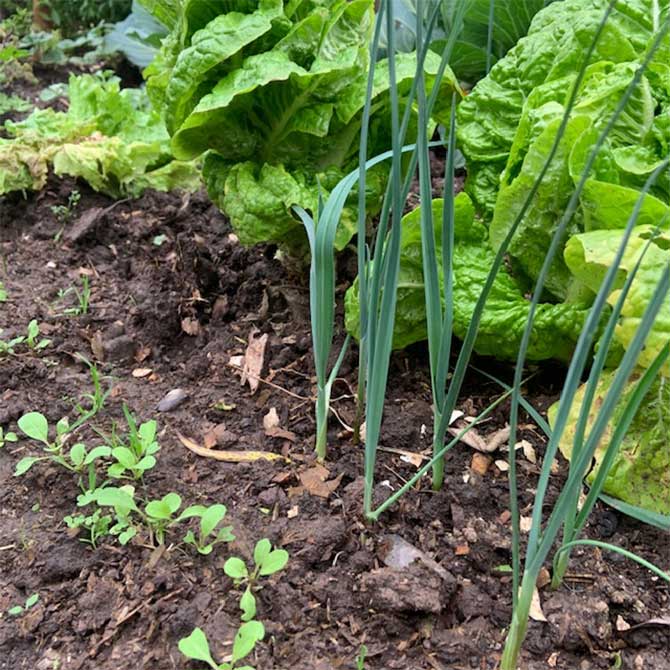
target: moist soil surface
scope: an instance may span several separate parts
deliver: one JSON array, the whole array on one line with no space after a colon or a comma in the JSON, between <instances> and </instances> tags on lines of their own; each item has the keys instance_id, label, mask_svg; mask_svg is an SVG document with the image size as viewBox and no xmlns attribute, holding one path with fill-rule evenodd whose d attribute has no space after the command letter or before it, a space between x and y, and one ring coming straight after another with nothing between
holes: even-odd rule
<instances>
[{"instance_id":1,"label":"moist soil surface","mask_svg":"<svg viewBox=\"0 0 670 670\"><path fill-rule=\"evenodd\" d=\"M87 361L95 363L108 396L102 409L77 431L76 438L92 448L114 433L125 437L124 404L139 421L159 421L157 465L135 484L137 499L155 499L176 491L187 505L223 503L235 538L204 557L182 541L188 523L169 529L163 546L143 532L123 547L110 537L91 547L62 520L77 513L78 476L55 464L41 461L20 478L13 475L19 459L40 453L35 441L8 442L0 452L0 670L167 670L203 667L182 658L176 644L197 626L206 631L217 662L227 661L240 619L239 601L242 589L223 573L223 563L233 554L250 563L256 541L264 537L291 554L286 569L258 582L258 615L267 633L248 662L259 670L402 669L496 669L511 613L510 532L504 441L499 439L509 410L504 402L478 430L484 440L498 439L502 447L488 457L461 443L447 454L445 488L433 493L427 476L374 524L362 517L363 451L348 428L355 420L356 348L349 350L335 386L328 459L322 467L313 458L315 380L310 351L309 305L305 271L279 263L275 248L243 248L206 194L147 193L139 199L116 202L75 181L52 179L41 193L0 198L0 279L9 297L0 304L0 338L6 341L25 332L33 318L50 344L36 353L23 344L0 359L0 427L17 432L16 420L27 411L41 411L52 425L63 416L77 419L76 403L87 409L93 385ZM666 583L618 555L590 548L576 551L565 584L555 592L544 582L538 590L545 621L531 621L521 667L528 670L617 668L660 670L670 668L670 592ZM377 469L376 501L380 503L412 476L429 454L432 422L426 348L419 345L393 355ZM586 535L617 544L668 568L668 536L599 506ZM545 446L544 434L526 417L518 453L522 517L528 518ZM458 407L471 418L502 393L499 385L473 371L468 375ZM563 368L544 365L526 386L527 398L542 412L558 397ZM401 569L391 560L403 540L423 554L421 559ZM276 454L277 460L218 461L214 454L259 452ZM73 285L81 290L83 276L90 284L90 306L79 315ZM477 365L509 382L510 367L480 359ZM76 188L82 197L70 215L53 213ZM559 462L547 498L554 500L568 467ZM17 617L7 611L37 593L38 603ZM344 254L340 276L350 276L354 261ZM355 663L362 644L368 648L364 667ZM180 400L157 408L169 391ZM241 364L251 368L242 384Z\"/></svg>"}]
</instances>

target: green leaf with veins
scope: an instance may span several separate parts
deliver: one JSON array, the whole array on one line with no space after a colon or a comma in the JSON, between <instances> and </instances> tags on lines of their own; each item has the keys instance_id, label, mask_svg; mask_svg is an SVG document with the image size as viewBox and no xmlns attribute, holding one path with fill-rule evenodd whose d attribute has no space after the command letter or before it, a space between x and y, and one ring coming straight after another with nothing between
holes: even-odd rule
<instances>
[{"instance_id":1,"label":"green leaf with veins","mask_svg":"<svg viewBox=\"0 0 670 670\"><path fill-rule=\"evenodd\" d=\"M474 209L467 195L459 194L455 201L455 241L453 257L454 289L453 297L454 335L463 338L470 324L476 304L486 281L495 257L494 251L488 246L486 226L474 220ZM531 306L518 282L503 267L497 275L482 315L475 346L477 353L505 359L516 358ZM396 349L427 338L421 242L420 212L418 208L403 218L398 299L393 344ZM587 306L563 304L541 303L538 307L528 353L528 360L542 360L550 358L569 360L588 314ZM359 330L358 279L345 295L345 319L347 330L357 338ZM434 200L432 205L439 268L441 273L442 200Z\"/></svg>"}]
</instances>

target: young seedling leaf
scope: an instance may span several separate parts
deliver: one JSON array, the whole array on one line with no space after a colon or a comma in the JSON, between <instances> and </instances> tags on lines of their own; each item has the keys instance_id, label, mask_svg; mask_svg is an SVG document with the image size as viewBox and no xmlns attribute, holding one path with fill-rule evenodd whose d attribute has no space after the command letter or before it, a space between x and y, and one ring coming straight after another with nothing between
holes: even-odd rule
<instances>
[{"instance_id":1,"label":"young seedling leaf","mask_svg":"<svg viewBox=\"0 0 670 670\"><path fill-rule=\"evenodd\" d=\"M125 447L117 447L112 450L112 455L124 469L129 469L136 467L136 461L135 456L131 450Z\"/></svg>"},{"instance_id":2,"label":"young seedling leaf","mask_svg":"<svg viewBox=\"0 0 670 670\"><path fill-rule=\"evenodd\" d=\"M25 608L26 610L32 607L38 602L40 597L38 593L35 593L28 597L25 603Z\"/></svg>"},{"instance_id":3,"label":"young seedling leaf","mask_svg":"<svg viewBox=\"0 0 670 670\"><path fill-rule=\"evenodd\" d=\"M230 557L224 564L224 573L235 580L240 580L248 578L248 571L245 563L239 557Z\"/></svg>"},{"instance_id":4,"label":"young seedling leaf","mask_svg":"<svg viewBox=\"0 0 670 670\"><path fill-rule=\"evenodd\" d=\"M136 469L143 472L152 469L156 464L156 459L152 456L149 455L142 458L135 466Z\"/></svg>"},{"instance_id":5,"label":"young seedling leaf","mask_svg":"<svg viewBox=\"0 0 670 670\"><path fill-rule=\"evenodd\" d=\"M178 643L178 649L183 655L190 659L200 661L207 663L213 668L217 669L218 667L212 657L206 635L200 628L195 628L190 636L181 639Z\"/></svg>"},{"instance_id":6,"label":"young seedling leaf","mask_svg":"<svg viewBox=\"0 0 670 670\"><path fill-rule=\"evenodd\" d=\"M287 564L289 557L288 552L282 549L277 549L270 552L263 561L260 568L259 574L263 576L267 576L275 573L283 569Z\"/></svg>"},{"instance_id":7,"label":"young seedling leaf","mask_svg":"<svg viewBox=\"0 0 670 670\"><path fill-rule=\"evenodd\" d=\"M171 518L174 513L178 510L181 505L181 497L175 493L169 493L160 500L151 501L146 505L145 510L147 515L156 519L162 519L166 520Z\"/></svg>"},{"instance_id":8,"label":"young seedling leaf","mask_svg":"<svg viewBox=\"0 0 670 670\"><path fill-rule=\"evenodd\" d=\"M256 543L254 551L254 560L257 566L261 566L266 558L270 553L272 549L272 546L270 542L267 538L263 538Z\"/></svg>"},{"instance_id":9,"label":"young seedling leaf","mask_svg":"<svg viewBox=\"0 0 670 670\"><path fill-rule=\"evenodd\" d=\"M34 464L42 459L38 457L23 457L17 464L15 469L14 476L20 476L26 473Z\"/></svg>"},{"instance_id":10,"label":"young seedling leaf","mask_svg":"<svg viewBox=\"0 0 670 670\"><path fill-rule=\"evenodd\" d=\"M232 527L227 526L222 528L221 528L216 538L216 542L231 542L235 540L235 536L232 532Z\"/></svg>"},{"instance_id":11,"label":"young seedling leaf","mask_svg":"<svg viewBox=\"0 0 670 670\"><path fill-rule=\"evenodd\" d=\"M109 487L100 490L96 492L96 499L99 505L113 507L121 511L139 511L132 497L127 491L120 488Z\"/></svg>"},{"instance_id":12,"label":"young seedling leaf","mask_svg":"<svg viewBox=\"0 0 670 670\"><path fill-rule=\"evenodd\" d=\"M186 508L183 511L176 520L178 522L191 518L196 517L201 517L207 509L204 505L194 505Z\"/></svg>"},{"instance_id":13,"label":"young seedling leaf","mask_svg":"<svg viewBox=\"0 0 670 670\"><path fill-rule=\"evenodd\" d=\"M70 448L69 456L71 461L75 467L79 467L84 463L86 455L86 449L84 443L77 443Z\"/></svg>"},{"instance_id":14,"label":"young seedling leaf","mask_svg":"<svg viewBox=\"0 0 670 670\"><path fill-rule=\"evenodd\" d=\"M31 412L22 416L17 423L22 432L26 434L29 438L37 440L48 445L48 423L46 418L40 412Z\"/></svg>"},{"instance_id":15,"label":"young seedling leaf","mask_svg":"<svg viewBox=\"0 0 670 670\"><path fill-rule=\"evenodd\" d=\"M112 451L111 448L105 445L101 445L93 448L86 456L84 460L84 465L88 465L92 463L99 458L102 458L110 456Z\"/></svg>"},{"instance_id":16,"label":"young seedling leaf","mask_svg":"<svg viewBox=\"0 0 670 670\"><path fill-rule=\"evenodd\" d=\"M240 600L240 607L242 611L241 620L244 622L248 622L254 619L257 610L255 597L248 586L244 592Z\"/></svg>"},{"instance_id":17,"label":"young seedling leaf","mask_svg":"<svg viewBox=\"0 0 670 670\"><path fill-rule=\"evenodd\" d=\"M212 532L225 516L227 511L225 506L221 504L215 504L206 509L202 514L200 523L202 538L206 538Z\"/></svg>"},{"instance_id":18,"label":"young seedling leaf","mask_svg":"<svg viewBox=\"0 0 670 670\"><path fill-rule=\"evenodd\" d=\"M8 609L8 614L11 616L18 616L22 614L24 610L25 609L21 606L17 605L12 607Z\"/></svg>"},{"instance_id":19,"label":"young seedling leaf","mask_svg":"<svg viewBox=\"0 0 670 670\"><path fill-rule=\"evenodd\" d=\"M232 665L247 656L254 648L257 642L263 639L265 632L263 624L257 621L250 621L243 624L238 631L233 644L232 659Z\"/></svg>"},{"instance_id":20,"label":"young seedling leaf","mask_svg":"<svg viewBox=\"0 0 670 670\"><path fill-rule=\"evenodd\" d=\"M157 422L154 420L150 420L150 421L143 423L139 428L138 432L142 442L145 446L151 445L154 441L156 435L157 429Z\"/></svg>"}]
</instances>

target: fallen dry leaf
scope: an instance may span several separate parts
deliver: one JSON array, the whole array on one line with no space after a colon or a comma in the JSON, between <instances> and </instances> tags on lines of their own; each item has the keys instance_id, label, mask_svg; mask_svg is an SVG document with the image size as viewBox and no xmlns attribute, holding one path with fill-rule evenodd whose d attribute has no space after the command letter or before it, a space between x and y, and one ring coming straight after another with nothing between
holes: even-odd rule
<instances>
[{"instance_id":1,"label":"fallen dry leaf","mask_svg":"<svg viewBox=\"0 0 670 670\"><path fill-rule=\"evenodd\" d=\"M548 622L542 610L540 596L536 586L533 591L530 609L529 613L529 617L535 621L544 622Z\"/></svg>"},{"instance_id":2,"label":"fallen dry leaf","mask_svg":"<svg viewBox=\"0 0 670 670\"><path fill-rule=\"evenodd\" d=\"M284 429L280 427L280 420L276 408L272 407L264 417L263 422L264 429L267 436L285 439L294 442L296 441L296 435L292 432Z\"/></svg>"},{"instance_id":3,"label":"fallen dry leaf","mask_svg":"<svg viewBox=\"0 0 670 670\"><path fill-rule=\"evenodd\" d=\"M468 446L480 452L488 453L488 446L486 441L474 428L470 427L468 431L461 435L460 434L459 440ZM466 426L461 422L457 426L448 428L448 432L454 437L458 436Z\"/></svg>"},{"instance_id":4,"label":"fallen dry leaf","mask_svg":"<svg viewBox=\"0 0 670 670\"><path fill-rule=\"evenodd\" d=\"M539 572L538 577L536 581L536 585L538 589L541 589L548 585L551 581L551 577L549 572L546 567L542 567Z\"/></svg>"},{"instance_id":5,"label":"fallen dry leaf","mask_svg":"<svg viewBox=\"0 0 670 670\"><path fill-rule=\"evenodd\" d=\"M291 519L296 517L299 513L299 509L297 505L295 505L288 510L287 514L287 518Z\"/></svg>"},{"instance_id":6,"label":"fallen dry leaf","mask_svg":"<svg viewBox=\"0 0 670 670\"><path fill-rule=\"evenodd\" d=\"M496 467L502 472L507 472L509 469L509 464L507 461L503 460L496 460L495 463Z\"/></svg>"},{"instance_id":7,"label":"fallen dry leaf","mask_svg":"<svg viewBox=\"0 0 670 670\"><path fill-rule=\"evenodd\" d=\"M181 327L183 332L190 336L197 336L201 332L201 328L200 324L198 320L190 317L182 318Z\"/></svg>"},{"instance_id":8,"label":"fallen dry leaf","mask_svg":"<svg viewBox=\"0 0 670 670\"><path fill-rule=\"evenodd\" d=\"M526 533L530 532L532 525L532 517L521 516L519 520L519 525L521 532Z\"/></svg>"},{"instance_id":9,"label":"fallen dry leaf","mask_svg":"<svg viewBox=\"0 0 670 670\"><path fill-rule=\"evenodd\" d=\"M459 545L455 547L455 555L460 556L464 556L469 554L470 552L470 548L468 544L462 544L464 545Z\"/></svg>"},{"instance_id":10,"label":"fallen dry leaf","mask_svg":"<svg viewBox=\"0 0 670 670\"><path fill-rule=\"evenodd\" d=\"M334 480L326 480L330 474L329 470L321 465L317 465L298 474L303 489L311 494L319 497L328 498L337 488L342 480L343 474L338 475Z\"/></svg>"},{"instance_id":11,"label":"fallen dry leaf","mask_svg":"<svg viewBox=\"0 0 670 670\"><path fill-rule=\"evenodd\" d=\"M200 445L193 440L177 432L177 435L180 441L186 448L200 456L227 462L251 462L259 460L284 460L288 460L280 455L269 452L255 451L228 451L208 449Z\"/></svg>"},{"instance_id":12,"label":"fallen dry leaf","mask_svg":"<svg viewBox=\"0 0 670 670\"><path fill-rule=\"evenodd\" d=\"M620 632L624 632L625 631L630 630L631 626L621 615L618 615L616 621L616 630Z\"/></svg>"},{"instance_id":13,"label":"fallen dry leaf","mask_svg":"<svg viewBox=\"0 0 670 670\"><path fill-rule=\"evenodd\" d=\"M149 376L152 372L152 368L136 368L131 373L134 378L141 378Z\"/></svg>"},{"instance_id":14,"label":"fallen dry leaf","mask_svg":"<svg viewBox=\"0 0 670 670\"><path fill-rule=\"evenodd\" d=\"M535 450L531 443L524 439L520 442L523 453L526 459L533 464L537 464L537 458Z\"/></svg>"},{"instance_id":15,"label":"fallen dry leaf","mask_svg":"<svg viewBox=\"0 0 670 670\"><path fill-rule=\"evenodd\" d=\"M134 358L137 363L141 363L145 360L150 356L152 351L150 346L141 346L136 352Z\"/></svg>"},{"instance_id":16,"label":"fallen dry leaf","mask_svg":"<svg viewBox=\"0 0 670 670\"><path fill-rule=\"evenodd\" d=\"M265 350L268 339L268 334L259 335L258 329L254 329L249 333L248 344L244 357L242 367L242 377L241 381L242 385L248 382L252 394L254 394L258 388L260 382L261 374L264 362Z\"/></svg>"}]
</instances>

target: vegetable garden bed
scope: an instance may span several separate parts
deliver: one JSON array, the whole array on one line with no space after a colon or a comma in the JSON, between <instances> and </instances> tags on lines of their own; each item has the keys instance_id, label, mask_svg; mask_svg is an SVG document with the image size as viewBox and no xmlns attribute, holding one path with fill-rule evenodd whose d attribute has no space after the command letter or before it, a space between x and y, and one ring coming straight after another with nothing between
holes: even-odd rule
<instances>
[{"instance_id":1,"label":"vegetable garden bed","mask_svg":"<svg viewBox=\"0 0 670 670\"><path fill-rule=\"evenodd\" d=\"M44 357L21 356L2 362L0 423L11 426L27 410L39 408L54 422L71 409L70 398L91 390L88 368L74 357L77 351L92 356L92 343L103 343L102 369L113 391L95 424L109 428L111 421L123 422L123 402L141 419L158 418L161 449L157 467L145 480L152 498L176 490L190 503L225 502L237 540L230 551L248 558L257 538L267 537L290 552L289 564L259 593L259 610L267 630L266 642L259 645L256 667L264 670L354 668L361 644L368 646L366 669L495 668L511 606L509 576L497 568L510 562L506 475L492 462L482 476L477 452L465 446L450 453L445 490L433 494L427 482L373 526L360 516L362 451L333 426L325 498L303 490L306 473L312 472L311 364L307 288L302 277L289 276L265 249L246 250L230 239L229 225L205 197L153 193L115 206L81 240L53 245L60 224L49 208L77 188L82 192L76 216L115 202L69 180L51 180L45 190L27 199L8 197L0 204L2 254L11 260L3 280L10 297L2 312L1 328L36 317L52 343ZM206 630L218 658L224 654L236 626L239 593L221 570L228 549L203 558L175 547L159 553L140 546L88 548L66 529L61 518L76 512L75 480L55 466L36 469L20 479L13 478L14 464L26 451L9 444L0 455L1 611L37 592L40 601L23 616L0 619L0 668L114 669L136 667L157 669L190 668L175 645L197 625ZM532 623L524 661L526 668L610 668L619 652L626 667L667 668L668 590L659 580L636 564L588 549L579 558L579 569L559 592L541 590L543 611L550 623ZM419 346L394 355L382 442L385 448L429 453L431 416L425 350ZM662 563L667 557L667 534L639 525L601 506L594 517L588 536L612 541ZM384 566L385 537L398 535L441 562L448 572L447 581L413 568L397 575ZM180 442L179 433L202 444L213 429L224 449L284 452L292 462L233 464L197 457ZM264 385L252 396L228 361L244 353L250 332L256 328L269 335L263 370ZM88 316L57 317L57 291L77 282L82 273L90 273L91 307ZM473 416L501 392L498 386L472 373L458 406ZM531 382L529 399L544 409L557 397L562 370L556 365ZM417 469L395 452L381 452L380 477L395 489ZM521 458L522 511L529 503L539 467ZM172 412L156 413L157 402L173 388L183 388L189 398ZM273 406L290 438L267 436L263 420ZM543 442L537 429L529 426L521 435L542 459ZM487 439L505 424L505 406L481 430ZM343 418L353 416L353 400L345 398L334 405ZM412 593L404 603L388 592L406 586ZM353 354L341 374L354 385ZM184 333L183 319L200 324L195 334ZM501 376L509 373L483 359L479 364ZM391 490L382 482L375 493L382 499ZM344 382L335 395L351 395ZM132 376L141 369L152 369L145 377Z\"/></svg>"},{"instance_id":2,"label":"vegetable garden bed","mask_svg":"<svg viewBox=\"0 0 670 670\"><path fill-rule=\"evenodd\" d=\"M253 670L670 669L670 478L668 298L670 283L670 8L655 0L462 0L263 0L244 3L162 0L34 3L33 10L0 0L0 536L0 670L176 669Z\"/></svg>"}]
</instances>

